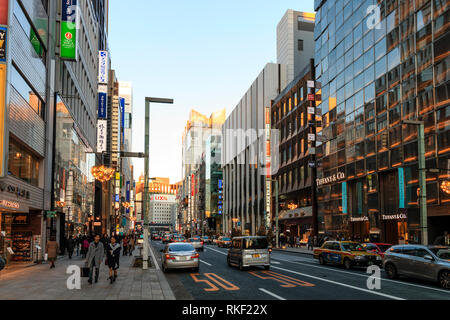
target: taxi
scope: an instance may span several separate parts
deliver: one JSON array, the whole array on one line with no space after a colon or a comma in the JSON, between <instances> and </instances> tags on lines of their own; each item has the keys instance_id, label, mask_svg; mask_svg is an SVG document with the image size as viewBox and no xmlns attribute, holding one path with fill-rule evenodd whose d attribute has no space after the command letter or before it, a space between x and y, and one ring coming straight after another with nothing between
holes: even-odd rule
<instances>
[{"instance_id":1,"label":"taxi","mask_svg":"<svg viewBox=\"0 0 450 320\"><path fill-rule=\"evenodd\" d=\"M366 250L360 243L348 241L329 241L324 243L322 247L314 250L314 258L319 260L321 265L331 264L344 266L346 269L350 269L355 266L362 267L366 267L374 265L382 266L382 258L380 255L366 251Z\"/></svg>"}]
</instances>

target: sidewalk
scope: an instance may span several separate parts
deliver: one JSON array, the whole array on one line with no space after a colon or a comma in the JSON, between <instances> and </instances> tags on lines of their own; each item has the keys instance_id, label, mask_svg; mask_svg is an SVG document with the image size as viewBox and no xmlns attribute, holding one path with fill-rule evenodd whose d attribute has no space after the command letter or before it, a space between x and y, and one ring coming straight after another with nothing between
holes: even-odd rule
<instances>
[{"instance_id":1,"label":"sidewalk","mask_svg":"<svg viewBox=\"0 0 450 320\"><path fill-rule=\"evenodd\" d=\"M67 267L73 265L84 266L84 260L76 256L71 260L64 258L57 261L55 269L50 269L48 264L37 265L4 273L0 272L0 300L175 300L175 297L163 273L155 268L152 262L152 267L145 271L140 268L132 268L134 258L129 256L121 256L117 280L112 286L107 279L109 276L107 267L103 264L100 269L100 275L98 284L89 285L86 278L81 278L81 290L68 290L66 283L69 276L66 272Z\"/></svg>"},{"instance_id":2,"label":"sidewalk","mask_svg":"<svg viewBox=\"0 0 450 320\"><path fill-rule=\"evenodd\" d=\"M285 249L279 248L273 248L273 251L282 252L286 252L300 254L309 255L313 255L313 251L309 250L308 251L306 247L297 248L293 248L287 247ZM313 248L316 249L318 248Z\"/></svg>"}]
</instances>

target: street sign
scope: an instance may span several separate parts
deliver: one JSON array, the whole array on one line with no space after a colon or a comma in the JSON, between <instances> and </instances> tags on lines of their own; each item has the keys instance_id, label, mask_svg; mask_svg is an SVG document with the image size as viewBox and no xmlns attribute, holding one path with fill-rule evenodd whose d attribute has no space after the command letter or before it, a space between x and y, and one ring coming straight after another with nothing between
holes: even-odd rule
<instances>
[{"instance_id":1,"label":"street sign","mask_svg":"<svg viewBox=\"0 0 450 320\"><path fill-rule=\"evenodd\" d=\"M313 115L316 113L315 110L315 108L313 107L308 107L307 110L308 114Z\"/></svg>"},{"instance_id":2,"label":"street sign","mask_svg":"<svg viewBox=\"0 0 450 320\"><path fill-rule=\"evenodd\" d=\"M313 94L308 94L307 98L308 100L309 101L315 101L315 95Z\"/></svg>"},{"instance_id":3,"label":"street sign","mask_svg":"<svg viewBox=\"0 0 450 320\"><path fill-rule=\"evenodd\" d=\"M316 140L316 135L314 134L308 134L308 141L313 142L317 141Z\"/></svg>"},{"instance_id":4,"label":"street sign","mask_svg":"<svg viewBox=\"0 0 450 320\"><path fill-rule=\"evenodd\" d=\"M311 81L307 81L307 87L310 88L315 88L315 81L309 80Z\"/></svg>"}]
</instances>

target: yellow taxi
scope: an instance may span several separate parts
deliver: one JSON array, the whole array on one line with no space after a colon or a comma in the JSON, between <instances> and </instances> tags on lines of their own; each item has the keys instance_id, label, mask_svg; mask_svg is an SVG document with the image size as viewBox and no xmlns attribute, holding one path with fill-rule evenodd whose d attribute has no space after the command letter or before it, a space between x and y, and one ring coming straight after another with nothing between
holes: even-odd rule
<instances>
[{"instance_id":1,"label":"yellow taxi","mask_svg":"<svg viewBox=\"0 0 450 320\"><path fill-rule=\"evenodd\" d=\"M331 264L344 266L346 269L350 269L355 266L366 267L373 265L377 265L381 267L382 263L382 258L380 255L373 253L367 251L360 243L348 241L329 241L324 243L322 247L314 250L314 258L319 260L321 265Z\"/></svg>"}]
</instances>

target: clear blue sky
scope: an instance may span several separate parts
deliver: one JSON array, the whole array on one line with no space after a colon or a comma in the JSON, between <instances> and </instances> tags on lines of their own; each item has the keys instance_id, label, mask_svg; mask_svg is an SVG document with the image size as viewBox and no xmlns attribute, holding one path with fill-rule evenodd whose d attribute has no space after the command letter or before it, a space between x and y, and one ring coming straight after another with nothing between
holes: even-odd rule
<instances>
[{"instance_id":1,"label":"clear blue sky","mask_svg":"<svg viewBox=\"0 0 450 320\"><path fill-rule=\"evenodd\" d=\"M172 182L181 180L181 138L190 110L194 109L208 116L215 111L226 107L228 114L232 111L267 62L276 62L276 26L288 8L313 13L313 0L230 0L226 1L210 0L173 0L169 1L143 0L120 1L111 0L109 16L109 43L112 60L112 68L116 70L119 80L132 82L134 87L133 136L133 151L139 152L144 151L144 97L149 96L175 99L175 106L152 105L151 117L150 176L170 177ZM143 160L134 160L136 178L143 172Z\"/></svg>"}]
</instances>

